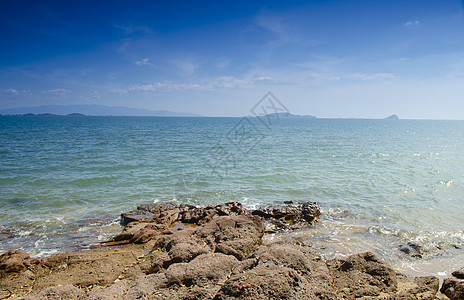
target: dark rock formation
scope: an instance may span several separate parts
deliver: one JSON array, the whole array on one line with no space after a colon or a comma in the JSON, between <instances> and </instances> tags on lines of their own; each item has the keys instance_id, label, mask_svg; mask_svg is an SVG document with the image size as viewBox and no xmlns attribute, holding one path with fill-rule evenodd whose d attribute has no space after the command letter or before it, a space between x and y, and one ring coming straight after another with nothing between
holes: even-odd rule
<instances>
[{"instance_id":1,"label":"dark rock formation","mask_svg":"<svg viewBox=\"0 0 464 300\"><path fill-rule=\"evenodd\" d=\"M442 286L440 290L442 293L452 300L460 300L464 299L464 281L460 281L453 278L446 278L444 281Z\"/></svg>"},{"instance_id":2,"label":"dark rock formation","mask_svg":"<svg viewBox=\"0 0 464 300\"><path fill-rule=\"evenodd\" d=\"M409 242L405 245L401 245L399 248L400 251L405 253L412 257L422 258L422 247L418 244L413 242Z\"/></svg>"},{"instance_id":3,"label":"dark rock formation","mask_svg":"<svg viewBox=\"0 0 464 300\"><path fill-rule=\"evenodd\" d=\"M464 267L460 269L453 272L452 273L453 276L460 279L464 279Z\"/></svg>"}]
</instances>

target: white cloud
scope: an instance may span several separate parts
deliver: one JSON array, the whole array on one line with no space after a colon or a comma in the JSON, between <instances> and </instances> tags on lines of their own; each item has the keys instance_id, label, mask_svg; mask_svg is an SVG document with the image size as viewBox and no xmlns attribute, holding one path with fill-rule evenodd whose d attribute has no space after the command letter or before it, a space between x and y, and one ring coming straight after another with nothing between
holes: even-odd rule
<instances>
[{"instance_id":1,"label":"white cloud","mask_svg":"<svg viewBox=\"0 0 464 300\"><path fill-rule=\"evenodd\" d=\"M10 88L11 89L7 89L6 88L5 93L13 95L18 95L19 93L16 89Z\"/></svg>"},{"instance_id":2,"label":"white cloud","mask_svg":"<svg viewBox=\"0 0 464 300\"><path fill-rule=\"evenodd\" d=\"M354 74L348 75L347 78L357 79L365 81L369 81L387 79L392 79L397 78L394 74L390 73L382 73L370 74L356 73Z\"/></svg>"},{"instance_id":3,"label":"white cloud","mask_svg":"<svg viewBox=\"0 0 464 300\"><path fill-rule=\"evenodd\" d=\"M66 89L58 88L56 89L52 89L45 91L44 92L44 93L58 96L62 96L66 95L67 91Z\"/></svg>"},{"instance_id":4,"label":"white cloud","mask_svg":"<svg viewBox=\"0 0 464 300\"><path fill-rule=\"evenodd\" d=\"M174 60L172 63L183 73L181 74L191 75L194 73L196 69L196 65L193 63L189 61L178 60Z\"/></svg>"},{"instance_id":5,"label":"white cloud","mask_svg":"<svg viewBox=\"0 0 464 300\"><path fill-rule=\"evenodd\" d=\"M138 66L148 65L150 65L152 64L148 62L149 60L148 58L144 58L144 59L139 60L134 63Z\"/></svg>"},{"instance_id":6,"label":"white cloud","mask_svg":"<svg viewBox=\"0 0 464 300\"><path fill-rule=\"evenodd\" d=\"M277 35L285 35L287 31L282 21L279 17L274 15L270 15L267 13L260 13L256 18L256 24L260 27L270 31Z\"/></svg>"},{"instance_id":7,"label":"white cloud","mask_svg":"<svg viewBox=\"0 0 464 300\"><path fill-rule=\"evenodd\" d=\"M408 26L419 25L420 22L417 20L413 21L409 21L405 23L404 22L404 26Z\"/></svg>"},{"instance_id":8,"label":"white cloud","mask_svg":"<svg viewBox=\"0 0 464 300\"><path fill-rule=\"evenodd\" d=\"M195 90L201 90L205 91L210 90L210 91L220 89L231 89L248 88L265 85L274 84L283 84L283 80L278 80L268 76L256 76L249 78L242 79L231 76L219 76L221 77L207 78L203 78L197 82L189 83L161 82L156 82L151 84L135 85L127 90L131 92L161 92ZM118 90L121 95L126 90Z\"/></svg>"},{"instance_id":9,"label":"white cloud","mask_svg":"<svg viewBox=\"0 0 464 300\"><path fill-rule=\"evenodd\" d=\"M115 94L123 95L128 93L128 91L123 89L120 89L116 88L118 89L113 89L108 92Z\"/></svg>"},{"instance_id":10,"label":"white cloud","mask_svg":"<svg viewBox=\"0 0 464 300\"><path fill-rule=\"evenodd\" d=\"M80 96L77 98L83 101L91 101L99 99L101 99L100 93L98 91L94 91L88 96Z\"/></svg>"},{"instance_id":11,"label":"white cloud","mask_svg":"<svg viewBox=\"0 0 464 300\"><path fill-rule=\"evenodd\" d=\"M372 80L387 79L393 79L397 77L394 74L390 73L379 73L377 74L369 75L362 78L362 80L368 81Z\"/></svg>"},{"instance_id":12,"label":"white cloud","mask_svg":"<svg viewBox=\"0 0 464 300\"><path fill-rule=\"evenodd\" d=\"M154 92L167 91L195 90L200 90L205 89L205 88L198 84L183 84L168 82L156 82L152 84L139 85L129 88L129 91Z\"/></svg>"}]
</instances>

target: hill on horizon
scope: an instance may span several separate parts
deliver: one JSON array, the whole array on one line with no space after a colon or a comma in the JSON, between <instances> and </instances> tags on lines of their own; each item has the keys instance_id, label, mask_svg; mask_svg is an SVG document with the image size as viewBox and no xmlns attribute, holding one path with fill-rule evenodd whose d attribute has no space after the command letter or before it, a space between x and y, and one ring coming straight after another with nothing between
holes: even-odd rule
<instances>
[{"instance_id":1,"label":"hill on horizon","mask_svg":"<svg viewBox=\"0 0 464 300\"><path fill-rule=\"evenodd\" d=\"M81 114L92 116L161 116L194 117L201 117L201 115L181 112L174 112L166 110L156 110L143 109L120 106L110 106L91 104L93 105L48 105L29 107L23 107L0 110L0 114L5 115L32 114L51 114L58 115Z\"/></svg>"}]
</instances>

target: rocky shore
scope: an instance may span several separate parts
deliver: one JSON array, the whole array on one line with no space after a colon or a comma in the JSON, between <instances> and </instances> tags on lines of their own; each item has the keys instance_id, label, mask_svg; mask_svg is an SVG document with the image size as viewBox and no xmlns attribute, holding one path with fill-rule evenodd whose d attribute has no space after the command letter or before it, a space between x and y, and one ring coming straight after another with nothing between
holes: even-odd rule
<instances>
[{"instance_id":1,"label":"rocky shore","mask_svg":"<svg viewBox=\"0 0 464 300\"><path fill-rule=\"evenodd\" d=\"M409 277L398 273L372 253L366 252L339 259L325 261L315 252L309 241L292 240L267 243L262 237L266 234L313 226L320 214L319 205L313 202L291 203L252 210L245 209L238 201L214 206L198 207L192 205L168 203L141 205L136 210L122 214L121 223L125 226L122 232L95 249L76 253L64 253L44 258L30 258L28 254L20 251L10 251L0 255L0 299L203 299L356 299L464 299L463 269L456 271L455 278L445 279L439 293L440 283L437 277Z\"/></svg>"}]
</instances>

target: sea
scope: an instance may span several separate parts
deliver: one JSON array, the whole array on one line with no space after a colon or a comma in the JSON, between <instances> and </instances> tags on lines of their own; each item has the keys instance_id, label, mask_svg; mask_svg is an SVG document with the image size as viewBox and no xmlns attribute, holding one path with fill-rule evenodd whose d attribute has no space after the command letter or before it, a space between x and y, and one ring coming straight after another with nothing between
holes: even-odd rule
<instances>
[{"instance_id":1,"label":"sea","mask_svg":"<svg viewBox=\"0 0 464 300\"><path fill-rule=\"evenodd\" d=\"M287 201L316 201L321 205L322 215L317 224L297 231L266 236L269 241L296 237L311 243L326 260L366 251L372 251L401 271L412 274L444 277L464 265L464 121L288 118L282 115L241 118L192 117L0 116L0 252L16 249L26 251L32 256L46 256L59 252L89 249L121 231L120 214L134 209L142 203L172 202L205 205L237 201L250 208ZM421 245L422 258L412 257L400 251L400 246L412 242Z\"/></svg>"}]
</instances>

